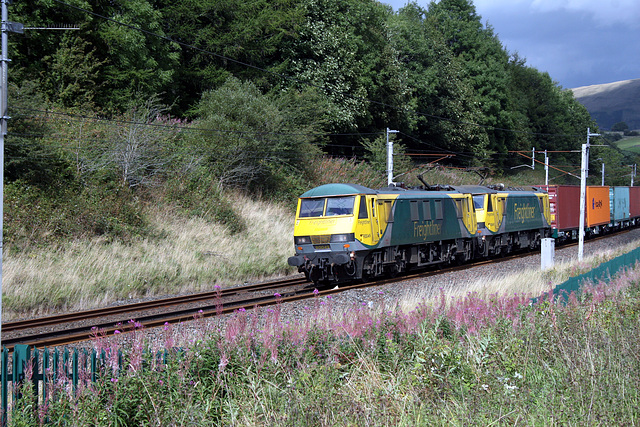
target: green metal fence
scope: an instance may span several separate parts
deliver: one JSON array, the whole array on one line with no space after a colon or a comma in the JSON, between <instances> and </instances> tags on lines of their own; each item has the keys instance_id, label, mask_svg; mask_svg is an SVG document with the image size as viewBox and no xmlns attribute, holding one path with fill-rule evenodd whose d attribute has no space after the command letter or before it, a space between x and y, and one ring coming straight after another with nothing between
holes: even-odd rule
<instances>
[{"instance_id":1,"label":"green metal fence","mask_svg":"<svg viewBox=\"0 0 640 427\"><path fill-rule=\"evenodd\" d=\"M1 358L1 410L0 419L3 426L7 424L10 411L20 400L23 387L31 383L34 395L37 396L36 403L46 402L53 385L63 383L69 386L75 392L79 385L97 381L101 371L112 359L104 349L100 351L83 349L50 349L39 350L26 345L16 345L11 354L6 347L2 349ZM118 373L122 368L124 359L122 353L119 349L114 356L118 366ZM166 363L166 352L156 354L156 360L161 363Z\"/></svg>"},{"instance_id":2,"label":"green metal fence","mask_svg":"<svg viewBox=\"0 0 640 427\"><path fill-rule=\"evenodd\" d=\"M19 403L24 387L31 384L36 404L41 404L51 398L56 399L54 395L48 396L61 383L70 388L75 393L79 386L99 381L101 375L109 371L122 372L125 361L125 357L122 351L111 348L98 351L94 350L60 348L39 350L26 345L14 345L12 354L7 348L3 348L1 354L1 408L0 419L2 427L6 425L12 409ZM154 365L166 365L170 352L166 349L153 353L143 352L142 369L146 369L145 365L153 361ZM175 348L172 353L180 357L183 351L179 348Z\"/></svg>"},{"instance_id":3,"label":"green metal fence","mask_svg":"<svg viewBox=\"0 0 640 427\"><path fill-rule=\"evenodd\" d=\"M640 259L640 247L629 252L603 263L589 271L583 274L569 278L568 280L556 286L551 293L555 296L561 296L566 299L572 292L576 292L587 282L592 282L596 283L600 281L608 281L622 270L634 266ZM541 297L532 299L532 303L536 303Z\"/></svg>"}]
</instances>

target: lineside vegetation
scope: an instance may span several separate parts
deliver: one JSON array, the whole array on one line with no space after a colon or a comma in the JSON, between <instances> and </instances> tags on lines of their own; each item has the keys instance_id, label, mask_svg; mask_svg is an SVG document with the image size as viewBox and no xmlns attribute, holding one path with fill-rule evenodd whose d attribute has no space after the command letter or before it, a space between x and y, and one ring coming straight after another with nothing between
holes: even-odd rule
<instances>
[{"instance_id":1,"label":"lineside vegetation","mask_svg":"<svg viewBox=\"0 0 640 427\"><path fill-rule=\"evenodd\" d=\"M640 416L640 339L640 269L634 268L605 283L586 285L579 294L529 305L529 294L489 295L471 293L453 300L424 300L407 309L392 309L376 301L336 313L330 298L315 298L300 321L283 321L282 307L252 312L239 311L222 326L215 320L196 319L195 330L164 328L163 342L147 342L142 326L131 322L132 336L121 370L117 361L117 345L96 333L93 346L109 355L99 382L86 384L75 391L62 380L52 386L48 398L36 412L30 384L22 388L23 394L9 425L35 426L46 420L53 425L73 420L74 425L509 425L604 425L635 424ZM144 363L145 355L168 350L167 365L154 358Z\"/></svg>"}]
</instances>

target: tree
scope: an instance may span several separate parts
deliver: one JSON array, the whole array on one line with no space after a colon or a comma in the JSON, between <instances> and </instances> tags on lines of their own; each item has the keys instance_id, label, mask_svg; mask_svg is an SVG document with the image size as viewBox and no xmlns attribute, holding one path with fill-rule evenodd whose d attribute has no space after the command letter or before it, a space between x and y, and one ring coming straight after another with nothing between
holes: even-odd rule
<instances>
[{"instance_id":1,"label":"tree","mask_svg":"<svg viewBox=\"0 0 640 427\"><path fill-rule=\"evenodd\" d=\"M36 112L46 107L47 103L38 91L36 82L24 81L21 86L10 85L10 92L14 95L10 107L11 118L8 122L8 134L5 141L5 180L10 181L21 181L29 185L35 185L43 189L51 189L64 186L73 180L72 166L64 152L57 143L52 143L47 137L52 134L52 127L47 120Z\"/></svg>"},{"instance_id":2,"label":"tree","mask_svg":"<svg viewBox=\"0 0 640 427\"><path fill-rule=\"evenodd\" d=\"M465 78L464 63L454 55L441 32L437 31L433 16L413 2L404 7L390 23L396 50L407 73L407 81L412 82L412 100L409 105L415 106L416 135L422 143L412 143L411 149L427 149L442 152L456 152L460 154L459 161L470 163L474 156L482 155L487 148L488 140L486 132L478 123L482 121L480 108L470 82Z\"/></svg>"},{"instance_id":3,"label":"tree","mask_svg":"<svg viewBox=\"0 0 640 427\"><path fill-rule=\"evenodd\" d=\"M401 65L391 44L386 22L390 14L389 8L377 2L358 0L306 0L302 2L305 12L305 20L299 27L298 36L283 54L283 60L288 64L286 72L299 83L294 87L309 86L315 87L329 99L329 109L323 112L330 126L328 130L334 132L373 131L389 126L395 126L406 121L406 113L396 107L404 105L408 98Z\"/></svg>"},{"instance_id":4,"label":"tree","mask_svg":"<svg viewBox=\"0 0 640 427\"><path fill-rule=\"evenodd\" d=\"M461 64L461 77L471 89L475 102L480 113L475 116L476 123L482 127L488 138L487 149L496 152L504 153L514 145L516 134L502 131L505 129L513 129L515 124L514 118L510 113L511 107L507 91L508 83L508 55L491 27L482 25L480 16L476 14L475 5L469 0L444 0L430 3L427 15L436 31L442 35L445 44Z\"/></svg>"},{"instance_id":5,"label":"tree","mask_svg":"<svg viewBox=\"0 0 640 427\"><path fill-rule=\"evenodd\" d=\"M629 130L629 126L625 123L627 122L617 122L619 123L615 123L611 128L611 131L616 132L624 132Z\"/></svg>"},{"instance_id":6,"label":"tree","mask_svg":"<svg viewBox=\"0 0 640 427\"><path fill-rule=\"evenodd\" d=\"M52 103L60 107L69 108L76 108L80 110L90 110L95 108L94 98L98 87L101 86L98 82L99 69L106 62L97 60L95 49L89 49L87 41L65 34L62 39L60 46L53 54L45 56L42 60L46 64L49 71L43 74L42 83L43 90L48 96Z\"/></svg>"},{"instance_id":7,"label":"tree","mask_svg":"<svg viewBox=\"0 0 640 427\"><path fill-rule=\"evenodd\" d=\"M15 56L10 78L19 81L25 79L40 80L49 100L59 105L69 106L74 103L82 107L94 104L104 111L116 114L125 111L132 98L138 95L140 103L159 93L165 92L171 85L178 60L177 46L162 38L162 14L154 6L154 2L146 0L133 0L125 2L102 0L89 3L83 0L69 0L68 5L54 2L39 2L36 8L32 1L18 2L11 6L12 19L32 27L56 26L61 23L78 25L79 30L71 32L27 30L24 36L11 36L11 50Z\"/></svg>"},{"instance_id":8,"label":"tree","mask_svg":"<svg viewBox=\"0 0 640 427\"><path fill-rule=\"evenodd\" d=\"M117 168L120 179L121 185L131 188L143 185L152 185L154 178L167 170L171 155L168 145L177 132L171 129L167 130L162 115L167 110L159 104L157 99L153 98L140 105L134 105L125 115L122 125L112 128L110 140L113 141L112 146L105 154L106 165L113 165Z\"/></svg>"},{"instance_id":9,"label":"tree","mask_svg":"<svg viewBox=\"0 0 640 427\"><path fill-rule=\"evenodd\" d=\"M195 126L202 131L194 135L190 143L201 158L201 162L215 178L220 186L241 188L251 190L268 190L273 174L282 168L293 173L303 171L310 166L309 157L317 153L310 143L314 139L313 130L317 124L310 122L306 123L292 120L286 109L299 105L305 108L305 100L296 100L294 94L284 94L279 97L264 95L252 83L230 78L221 88L204 93L197 108L198 118Z\"/></svg>"},{"instance_id":10,"label":"tree","mask_svg":"<svg viewBox=\"0 0 640 427\"><path fill-rule=\"evenodd\" d=\"M366 151L365 158L369 163L371 167L382 175L386 175L387 167L387 152L386 135L382 135L372 140L364 140L363 145ZM389 136L390 141L393 141L393 153L394 157L393 162L394 169L393 174L396 176L406 173L411 169L412 165L410 158L405 155L406 151L406 147L402 144L395 141L395 133Z\"/></svg>"}]
</instances>

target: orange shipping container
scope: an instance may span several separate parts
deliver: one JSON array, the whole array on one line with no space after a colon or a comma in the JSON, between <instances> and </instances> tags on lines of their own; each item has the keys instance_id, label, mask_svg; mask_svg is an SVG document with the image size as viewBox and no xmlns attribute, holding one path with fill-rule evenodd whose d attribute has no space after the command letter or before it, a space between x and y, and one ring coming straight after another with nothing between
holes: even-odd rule
<instances>
[{"instance_id":1,"label":"orange shipping container","mask_svg":"<svg viewBox=\"0 0 640 427\"><path fill-rule=\"evenodd\" d=\"M586 191L586 226L590 227L607 224L610 222L610 211L609 186L587 186Z\"/></svg>"}]
</instances>

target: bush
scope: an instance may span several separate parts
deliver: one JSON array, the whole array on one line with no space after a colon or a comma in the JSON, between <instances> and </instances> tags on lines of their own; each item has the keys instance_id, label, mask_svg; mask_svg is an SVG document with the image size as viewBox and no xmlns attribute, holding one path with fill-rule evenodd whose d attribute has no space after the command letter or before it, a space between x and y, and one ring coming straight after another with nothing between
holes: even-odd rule
<instances>
[{"instance_id":1,"label":"bush","mask_svg":"<svg viewBox=\"0 0 640 427\"><path fill-rule=\"evenodd\" d=\"M4 232L4 241L16 249L60 243L66 240L96 237L103 237L108 241L114 239L128 241L138 236L147 234L149 230L141 205L131 192L122 188L96 187L45 189L20 181L15 181L5 185L5 208L6 216Z\"/></svg>"},{"instance_id":2,"label":"bush","mask_svg":"<svg viewBox=\"0 0 640 427\"><path fill-rule=\"evenodd\" d=\"M176 204L183 213L189 217L199 217L211 222L215 222L225 225L234 234L242 232L247 228L241 215L235 211L233 204L226 196L224 191L221 187L209 173L202 169L189 176L175 177L166 182L164 196L167 203Z\"/></svg>"}]
</instances>

